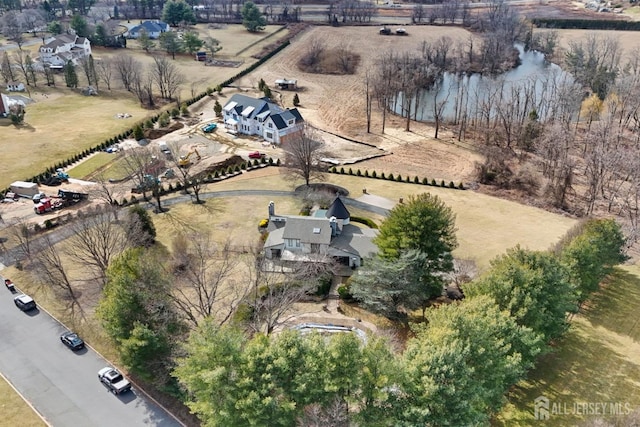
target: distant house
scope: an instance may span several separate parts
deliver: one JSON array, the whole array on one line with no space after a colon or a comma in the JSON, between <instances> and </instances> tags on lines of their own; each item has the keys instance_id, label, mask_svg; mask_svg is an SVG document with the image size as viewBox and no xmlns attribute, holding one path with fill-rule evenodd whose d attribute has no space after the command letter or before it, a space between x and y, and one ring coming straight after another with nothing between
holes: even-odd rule
<instances>
[{"instance_id":1,"label":"distant house","mask_svg":"<svg viewBox=\"0 0 640 427\"><path fill-rule=\"evenodd\" d=\"M25 87L23 83L19 82L12 81L7 83L7 90L10 92L20 92L25 91Z\"/></svg>"},{"instance_id":2,"label":"distant house","mask_svg":"<svg viewBox=\"0 0 640 427\"><path fill-rule=\"evenodd\" d=\"M303 131L304 120L297 109L284 109L275 104L268 98L253 98L240 94L234 94L223 107L223 118L227 132L235 134L257 135L274 144L281 144L298 136Z\"/></svg>"},{"instance_id":3,"label":"distant house","mask_svg":"<svg viewBox=\"0 0 640 427\"><path fill-rule=\"evenodd\" d=\"M75 65L77 65L78 60L91 55L91 48L90 41L86 38L70 34L64 34L44 40L46 41L39 49L39 60L42 64L51 68L61 68L70 61Z\"/></svg>"},{"instance_id":4,"label":"distant house","mask_svg":"<svg viewBox=\"0 0 640 427\"><path fill-rule=\"evenodd\" d=\"M146 31L150 39L158 39L162 33L170 30L169 25L161 21L145 21L140 24L129 29L127 33L127 38L133 39L137 39L139 37L142 30Z\"/></svg>"},{"instance_id":5,"label":"distant house","mask_svg":"<svg viewBox=\"0 0 640 427\"><path fill-rule=\"evenodd\" d=\"M328 262L334 259L337 263L353 268L360 267L363 263L363 258L374 255L379 250L373 242L378 233L375 229L363 228L350 224L350 214L340 198L336 198L328 210L319 210L312 216L276 215L274 202L269 203L269 220L268 229L269 233L264 245L264 254L267 259L284 264L291 262Z\"/></svg>"}]
</instances>

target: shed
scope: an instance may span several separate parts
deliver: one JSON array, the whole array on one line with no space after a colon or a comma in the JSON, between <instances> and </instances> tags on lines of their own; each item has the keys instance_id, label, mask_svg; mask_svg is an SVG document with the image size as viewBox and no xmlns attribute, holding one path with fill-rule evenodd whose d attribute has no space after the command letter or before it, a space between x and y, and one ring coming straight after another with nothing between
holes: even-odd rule
<instances>
[{"instance_id":1,"label":"shed","mask_svg":"<svg viewBox=\"0 0 640 427\"><path fill-rule=\"evenodd\" d=\"M20 181L14 181L10 186L11 191L20 196L25 197L31 199L35 195L39 193L38 185L37 183Z\"/></svg>"},{"instance_id":2,"label":"shed","mask_svg":"<svg viewBox=\"0 0 640 427\"><path fill-rule=\"evenodd\" d=\"M275 84L279 86L280 89L287 90L293 90L297 88L297 80L293 79L289 79L283 78L285 79L279 79L275 80Z\"/></svg>"}]
</instances>

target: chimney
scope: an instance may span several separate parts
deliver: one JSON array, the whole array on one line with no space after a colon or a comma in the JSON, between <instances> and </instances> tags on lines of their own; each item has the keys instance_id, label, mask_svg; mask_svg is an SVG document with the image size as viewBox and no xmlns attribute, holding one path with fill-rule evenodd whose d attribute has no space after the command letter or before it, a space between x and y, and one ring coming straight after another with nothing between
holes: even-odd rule
<instances>
[{"instance_id":1,"label":"chimney","mask_svg":"<svg viewBox=\"0 0 640 427\"><path fill-rule=\"evenodd\" d=\"M268 207L269 218L270 217L275 216L275 205L273 201L270 201Z\"/></svg>"},{"instance_id":2,"label":"chimney","mask_svg":"<svg viewBox=\"0 0 640 427\"><path fill-rule=\"evenodd\" d=\"M330 219L331 232L331 236L333 237L337 235L337 220L335 216L332 216Z\"/></svg>"}]
</instances>

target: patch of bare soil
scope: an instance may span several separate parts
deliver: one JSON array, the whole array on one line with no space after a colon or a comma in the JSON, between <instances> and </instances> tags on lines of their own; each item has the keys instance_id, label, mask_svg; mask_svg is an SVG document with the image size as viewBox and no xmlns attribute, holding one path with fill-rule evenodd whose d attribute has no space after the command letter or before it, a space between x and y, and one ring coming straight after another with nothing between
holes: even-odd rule
<instances>
[{"instance_id":1,"label":"patch of bare soil","mask_svg":"<svg viewBox=\"0 0 640 427\"><path fill-rule=\"evenodd\" d=\"M161 128L145 129L144 133L145 139L155 139L160 138L166 135L181 129L185 126L184 123L178 122L174 122L169 126L165 128Z\"/></svg>"}]
</instances>

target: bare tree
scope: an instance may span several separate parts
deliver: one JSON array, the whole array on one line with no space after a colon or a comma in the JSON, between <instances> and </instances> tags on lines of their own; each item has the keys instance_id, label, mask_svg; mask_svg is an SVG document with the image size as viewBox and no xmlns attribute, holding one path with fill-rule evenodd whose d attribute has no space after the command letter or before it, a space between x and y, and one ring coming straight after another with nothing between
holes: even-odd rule
<instances>
[{"instance_id":1,"label":"bare tree","mask_svg":"<svg viewBox=\"0 0 640 427\"><path fill-rule=\"evenodd\" d=\"M18 220L9 227L9 233L17 243L17 258L20 260L25 259L30 260L32 255L36 250L34 240L34 232L30 224L23 220Z\"/></svg>"},{"instance_id":2,"label":"bare tree","mask_svg":"<svg viewBox=\"0 0 640 427\"><path fill-rule=\"evenodd\" d=\"M112 212L100 212L102 213L89 214L79 217L68 225L74 233L70 240L70 244L67 248L67 253L77 262L95 273L94 279L102 289L106 281L106 273L112 259L128 247L129 236L119 223L111 220Z\"/></svg>"},{"instance_id":3,"label":"bare tree","mask_svg":"<svg viewBox=\"0 0 640 427\"><path fill-rule=\"evenodd\" d=\"M246 270L242 265L238 251L234 250L229 241L221 245L214 242L210 235L199 232L187 235L179 235L174 242L174 263L175 285L171 294L171 298L178 310L184 314L187 320L196 327L202 318L214 317L219 325L227 323L250 290L248 283L242 277L241 273Z\"/></svg>"},{"instance_id":4,"label":"bare tree","mask_svg":"<svg viewBox=\"0 0 640 427\"><path fill-rule=\"evenodd\" d=\"M365 103L367 126L367 133L370 133L371 129L372 103L374 94L373 91L373 83L370 70L368 69L365 75Z\"/></svg>"},{"instance_id":5,"label":"bare tree","mask_svg":"<svg viewBox=\"0 0 640 427\"><path fill-rule=\"evenodd\" d=\"M154 152L147 147L139 147L134 149L126 150L123 160L124 167L127 173L133 180L135 187L131 190L137 191L143 194L143 198L147 201L147 194L149 191L156 202L156 212L163 212L161 201L162 191L162 187L158 176L164 167L164 162L154 155Z\"/></svg>"},{"instance_id":6,"label":"bare tree","mask_svg":"<svg viewBox=\"0 0 640 427\"><path fill-rule=\"evenodd\" d=\"M4 51L3 54L2 61L0 65L0 73L5 83L5 84L11 81L15 81L15 77L13 71L12 65L7 51Z\"/></svg>"},{"instance_id":7,"label":"bare tree","mask_svg":"<svg viewBox=\"0 0 640 427\"><path fill-rule=\"evenodd\" d=\"M27 32L31 33L34 37L38 37L38 32L42 32L43 36L42 37L44 40L44 30L46 22L46 12L42 9L27 9L22 12L22 18L24 29Z\"/></svg>"},{"instance_id":8,"label":"bare tree","mask_svg":"<svg viewBox=\"0 0 640 427\"><path fill-rule=\"evenodd\" d=\"M285 163L288 168L288 172L295 177L304 179L305 185L309 186L311 180L316 179L321 179L324 175L321 165L321 159L324 154L322 150L324 144L317 130L307 123L296 137L291 139L282 145L285 152Z\"/></svg>"},{"instance_id":9,"label":"bare tree","mask_svg":"<svg viewBox=\"0 0 640 427\"><path fill-rule=\"evenodd\" d=\"M111 85L113 78L114 68L112 60L107 58L103 58L95 62L96 77L102 81L107 87L107 90L111 90Z\"/></svg>"},{"instance_id":10,"label":"bare tree","mask_svg":"<svg viewBox=\"0 0 640 427\"><path fill-rule=\"evenodd\" d=\"M317 71L317 67L319 66L322 55L325 50L325 45L323 41L319 38L314 38L310 41L309 46L307 51L300 61L304 68L312 72Z\"/></svg>"},{"instance_id":11,"label":"bare tree","mask_svg":"<svg viewBox=\"0 0 640 427\"><path fill-rule=\"evenodd\" d=\"M322 254L315 254L315 260L306 262L295 262L285 265L279 265L260 256L256 257L255 272L253 279L253 300L249 299L249 304L252 309L252 317L249 327L255 331L269 335L277 328L291 319L293 305L303 299L307 294L315 291L319 284L319 280L324 276L329 275L336 269L336 262L331 258Z\"/></svg>"},{"instance_id":12,"label":"bare tree","mask_svg":"<svg viewBox=\"0 0 640 427\"><path fill-rule=\"evenodd\" d=\"M42 73L44 74L47 86L55 86L55 73L49 66L45 65L42 68Z\"/></svg>"},{"instance_id":13,"label":"bare tree","mask_svg":"<svg viewBox=\"0 0 640 427\"><path fill-rule=\"evenodd\" d=\"M418 4L413 7L412 15L411 20L412 18L412 23L422 23L422 21L425 17L425 12L424 8L422 4Z\"/></svg>"},{"instance_id":14,"label":"bare tree","mask_svg":"<svg viewBox=\"0 0 640 427\"><path fill-rule=\"evenodd\" d=\"M4 36L9 40L17 44L21 51L24 43L23 32L24 34L24 24L22 21L22 14L12 10L8 10L0 19L0 28Z\"/></svg>"},{"instance_id":15,"label":"bare tree","mask_svg":"<svg viewBox=\"0 0 640 427\"><path fill-rule=\"evenodd\" d=\"M30 80L28 71L25 59L25 51L19 50L13 53L14 64L16 64L27 84Z\"/></svg>"},{"instance_id":16,"label":"bare tree","mask_svg":"<svg viewBox=\"0 0 640 427\"><path fill-rule=\"evenodd\" d=\"M173 99L184 80L184 76L179 71L178 67L164 56L159 56L157 55L153 57L154 61L154 65L151 71L153 79L159 90L161 98L169 100Z\"/></svg>"},{"instance_id":17,"label":"bare tree","mask_svg":"<svg viewBox=\"0 0 640 427\"><path fill-rule=\"evenodd\" d=\"M116 71L124 87L128 91L133 91L133 79L136 78L140 79L142 68L141 63L129 55L124 54L116 56L113 62Z\"/></svg>"},{"instance_id":18,"label":"bare tree","mask_svg":"<svg viewBox=\"0 0 640 427\"><path fill-rule=\"evenodd\" d=\"M62 292L63 297L69 300L69 308L73 314L77 311L84 317L82 307L78 301L78 295L67 272L68 267L63 262L57 247L48 235L42 237L42 245L35 258L35 265L34 271L38 273L33 275L42 284L58 292Z\"/></svg>"},{"instance_id":19,"label":"bare tree","mask_svg":"<svg viewBox=\"0 0 640 427\"><path fill-rule=\"evenodd\" d=\"M161 157L166 155L171 161L174 170L177 170L177 176L181 183L186 193L189 193L190 188L193 192L194 199L193 202L197 204L201 204L205 202L199 196L203 186L203 181L193 174L192 164L190 163L185 165L180 163L180 151L178 147L175 143L169 143L167 146L169 150L169 154L161 153L157 155Z\"/></svg>"}]
</instances>

